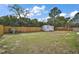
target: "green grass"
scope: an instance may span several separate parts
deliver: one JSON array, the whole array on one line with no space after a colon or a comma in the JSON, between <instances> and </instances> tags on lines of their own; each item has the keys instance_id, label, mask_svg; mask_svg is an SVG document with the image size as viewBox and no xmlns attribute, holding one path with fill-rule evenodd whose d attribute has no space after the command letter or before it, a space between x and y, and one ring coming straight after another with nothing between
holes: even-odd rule
<instances>
[{"instance_id":1,"label":"green grass","mask_svg":"<svg viewBox=\"0 0 79 59\"><path fill-rule=\"evenodd\" d=\"M54 32L42 32L28 33L14 34L8 34L4 35L1 39L0 37L0 53L43 53L41 54L48 53L78 53L78 44L76 36L77 38L77 34L75 32L61 31L56 31Z\"/></svg>"}]
</instances>

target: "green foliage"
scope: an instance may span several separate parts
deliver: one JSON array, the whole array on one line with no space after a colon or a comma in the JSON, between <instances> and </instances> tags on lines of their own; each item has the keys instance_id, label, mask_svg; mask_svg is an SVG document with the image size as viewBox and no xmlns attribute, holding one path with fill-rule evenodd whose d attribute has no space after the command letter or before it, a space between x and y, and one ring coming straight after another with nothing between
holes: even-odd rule
<instances>
[{"instance_id":1,"label":"green foliage","mask_svg":"<svg viewBox=\"0 0 79 59\"><path fill-rule=\"evenodd\" d=\"M4 25L15 26L23 26L36 27L42 26L46 24L48 23L46 22L42 22L37 20L39 19L33 19L21 17L21 20L19 20L14 16L9 15L11 16L6 16L0 17L0 24Z\"/></svg>"},{"instance_id":2,"label":"green foliage","mask_svg":"<svg viewBox=\"0 0 79 59\"><path fill-rule=\"evenodd\" d=\"M51 18L48 19L48 24L53 25L54 25L54 20Z\"/></svg>"},{"instance_id":3,"label":"green foliage","mask_svg":"<svg viewBox=\"0 0 79 59\"><path fill-rule=\"evenodd\" d=\"M58 17L61 12L61 10L56 7L55 6L52 10L51 8L50 14L49 12L50 19L48 19L48 24L56 26L55 25L55 23L54 23L56 19L57 15Z\"/></svg>"},{"instance_id":4,"label":"green foliage","mask_svg":"<svg viewBox=\"0 0 79 59\"><path fill-rule=\"evenodd\" d=\"M61 17L57 17L54 23L56 25L54 26L59 26L64 27L66 25L67 21L63 16L59 16Z\"/></svg>"},{"instance_id":5,"label":"green foliage","mask_svg":"<svg viewBox=\"0 0 79 59\"><path fill-rule=\"evenodd\" d=\"M9 25L14 26L17 20L17 18L13 16L4 16L0 18L0 24L7 25Z\"/></svg>"},{"instance_id":6,"label":"green foliage","mask_svg":"<svg viewBox=\"0 0 79 59\"><path fill-rule=\"evenodd\" d=\"M56 27L63 27L67 25L68 24L70 24L68 22L69 20L62 16L59 16L55 18L54 23L52 19L48 19L48 24L53 25Z\"/></svg>"},{"instance_id":7,"label":"green foliage","mask_svg":"<svg viewBox=\"0 0 79 59\"><path fill-rule=\"evenodd\" d=\"M60 14L61 13L61 9L60 11L57 7L55 7L52 9L51 10L49 14L49 16L53 18L54 17Z\"/></svg>"}]
</instances>

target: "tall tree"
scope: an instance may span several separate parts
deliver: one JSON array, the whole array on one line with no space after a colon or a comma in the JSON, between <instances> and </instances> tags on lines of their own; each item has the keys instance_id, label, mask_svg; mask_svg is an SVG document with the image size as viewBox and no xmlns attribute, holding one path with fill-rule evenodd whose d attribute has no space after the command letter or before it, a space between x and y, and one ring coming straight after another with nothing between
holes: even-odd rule
<instances>
[{"instance_id":1,"label":"tall tree","mask_svg":"<svg viewBox=\"0 0 79 59\"><path fill-rule=\"evenodd\" d=\"M29 12L27 11L29 10L26 10L19 5L15 4L14 5L10 5L8 6L10 11L14 13L14 15L18 18L18 22L16 22L21 24L22 23L26 23L20 18L25 17L26 17Z\"/></svg>"},{"instance_id":2,"label":"tall tree","mask_svg":"<svg viewBox=\"0 0 79 59\"><path fill-rule=\"evenodd\" d=\"M20 5L15 4L14 5L10 5L8 6L10 11L14 13L14 15L15 15L20 18L21 18L21 14L23 13L22 7L18 6Z\"/></svg>"},{"instance_id":3,"label":"tall tree","mask_svg":"<svg viewBox=\"0 0 79 59\"><path fill-rule=\"evenodd\" d=\"M79 11L74 17L72 20L72 23L75 25L73 26L77 26L78 28L79 24Z\"/></svg>"},{"instance_id":4,"label":"tall tree","mask_svg":"<svg viewBox=\"0 0 79 59\"><path fill-rule=\"evenodd\" d=\"M52 25L54 25L55 18L61 13L61 10L56 7L55 7L52 9L51 10L49 14L50 18L48 21L48 23L50 23ZM52 23L53 23L54 24L52 24Z\"/></svg>"}]
</instances>

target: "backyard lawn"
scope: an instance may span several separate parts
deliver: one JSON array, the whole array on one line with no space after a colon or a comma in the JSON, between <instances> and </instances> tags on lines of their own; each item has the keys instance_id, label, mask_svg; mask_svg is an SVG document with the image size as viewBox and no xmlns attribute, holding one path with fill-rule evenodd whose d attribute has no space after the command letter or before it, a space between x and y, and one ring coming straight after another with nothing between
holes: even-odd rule
<instances>
[{"instance_id":1,"label":"backyard lawn","mask_svg":"<svg viewBox=\"0 0 79 59\"><path fill-rule=\"evenodd\" d=\"M78 51L79 47L79 45L78 41L79 41L77 36L79 36L75 33L77 32L65 31L56 31L52 32L41 32L27 33L13 34L7 34L3 35L0 39L0 53L4 53L2 54L7 53L8 54L9 53L16 54L14 53L21 54L19 53L25 54L23 53L27 53L31 54L29 53L34 54L32 53L37 54L42 54L46 53L44 54L49 53L49 54L52 53L68 53L66 54L71 53L79 53L79 49Z\"/></svg>"}]
</instances>

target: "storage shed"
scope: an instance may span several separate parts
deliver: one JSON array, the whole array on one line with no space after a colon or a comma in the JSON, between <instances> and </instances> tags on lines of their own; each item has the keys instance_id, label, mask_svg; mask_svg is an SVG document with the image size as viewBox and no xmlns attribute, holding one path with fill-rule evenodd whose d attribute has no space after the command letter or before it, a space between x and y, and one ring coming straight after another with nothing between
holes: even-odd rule
<instances>
[{"instance_id":1,"label":"storage shed","mask_svg":"<svg viewBox=\"0 0 79 59\"><path fill-rule=\"evenodd\" d=\"M43 25L42 28L43 31L49 31L47 32L54 31L54 26L48 25Z\"/></svg>"}]
</instances>

